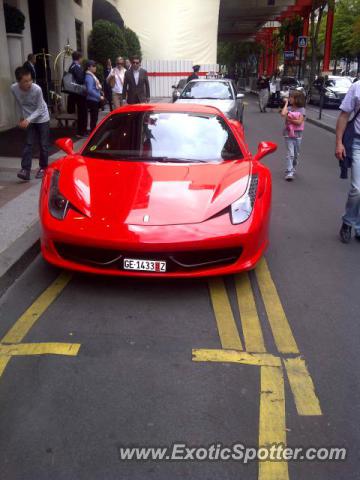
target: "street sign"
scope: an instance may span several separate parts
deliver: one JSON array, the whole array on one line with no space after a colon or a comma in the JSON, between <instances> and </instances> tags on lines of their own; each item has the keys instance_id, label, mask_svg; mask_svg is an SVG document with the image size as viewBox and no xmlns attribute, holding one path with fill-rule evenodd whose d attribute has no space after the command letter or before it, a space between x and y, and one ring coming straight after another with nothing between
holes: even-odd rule
<instances>
[{"instance_id":1,"label":"street sign","mask_svg":"<svg viewBox=\"0 0 360 480\"><path fill-rule=\"evenodd\" d=\"M307 46L308 41L308 37L304 36L299 36L298 39L298 47L301 48L306 48Z\"/></svg>"},{"instance_id":2,"label":"street sign","mask_svg":"<svg viewBox=\"0 0 360 480\"><path fill-rule=\"evenodd\" d=\"M295 57L295 52L293 51L284 51L284 60L293 60Z\"/></svg>"}]
</instances>

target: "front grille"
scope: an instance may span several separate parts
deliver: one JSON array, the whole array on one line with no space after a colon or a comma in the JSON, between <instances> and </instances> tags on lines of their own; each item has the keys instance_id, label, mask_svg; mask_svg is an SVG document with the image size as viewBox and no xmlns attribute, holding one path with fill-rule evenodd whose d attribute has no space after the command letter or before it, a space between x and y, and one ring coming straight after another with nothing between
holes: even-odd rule
<instances>
[{"instance_id":1,"label":"front grille","mask_svg":"<svg viewBox=\"0 0 360 480\"><path fill-rule=\"evenodd\" d=\"M134 252L114 250L92 247L85 247L71 244L56 242L55 247L59 255L63 258L67 260L86 265L94 266L105 269L114 269L123 270L123 258L130 258L148 260L163 261L167 261L167 272L188 271L215 266L225 266L236 262L239 258L242 252L241 248L206 250L185 251L163 252Z\"/></svg>"}]
</instances>

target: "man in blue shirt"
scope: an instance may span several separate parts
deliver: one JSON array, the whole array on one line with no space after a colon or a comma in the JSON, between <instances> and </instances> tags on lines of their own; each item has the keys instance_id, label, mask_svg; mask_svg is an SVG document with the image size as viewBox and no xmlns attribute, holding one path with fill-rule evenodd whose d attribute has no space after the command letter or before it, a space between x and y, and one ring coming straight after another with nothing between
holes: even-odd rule
<instances>
[{"instance_id":1,"label":"man in blue shirt","mask_svg":"<svg viewBox=\"0 0 360 480\"><path fill-rule=\"evenodd\" d=\"M26 142L24 147L20 170L17 175L20 179L29 182L32 163L32 150L36 135L39 137L40 149L39 168L34 178L42 178L48 165L49 129L49 114L47 106L44 100L41 88L32 81L31 73L23 67L18 67L15 72L17 82L11 86L11 91L14 96L20 112L20 118L19 127L26 130Z\"/></svg>"},{"instance_id":2,"label":"man in blue shirt","mask_svg":"<svg viewBox=\"0 0 360 480\"><path fill-rule=\"evenodd\" d=\"M353 226L355 231L355 238L360 242L360 115L356 116L354 127L355 127L355 134L353 140L351 152L346 152L343 143L343 135L350 117L356 115L360 108L360 83L358 82L351 86L342 103L340 106L341 112L338 118L336 129L336 150L335 154L338 160L344 160L347 153L351 155L352 159L351 166L351 187L348 196L345 212L343 216L343 223L340 232L340 238L343 243L349 243L351 239L351 232Z\"/></svg>"},{"instance_id":3,"label":"man in blue shirt","mask_svg":"<svg viewBox=\"0 0 360 480\"><path fill-rule=\"evenodd\" d=\"M70 94L68 100L68 105L76 105L77 113L77 137L83 137L87 136L87 110L86 99L85 95L74 94ZM73 61L69 68L69 72L72 74L74 79L77 84L82 85L85 83L85 73L81 65L82 57L81 52L74 51L72 54L72 59Z\"/></svg>"}]
</instances>

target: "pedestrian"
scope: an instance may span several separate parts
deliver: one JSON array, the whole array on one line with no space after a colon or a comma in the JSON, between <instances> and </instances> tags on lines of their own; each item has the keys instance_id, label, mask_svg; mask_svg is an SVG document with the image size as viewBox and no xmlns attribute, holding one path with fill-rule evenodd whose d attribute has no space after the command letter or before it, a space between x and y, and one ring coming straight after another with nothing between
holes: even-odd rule
<instances>
[{"instance_id":1,"label":"pedestrian","mask_svg":"<svg viewBox=\"0 0 360 480\"><path fill-rule=\"evenodd\" d=\"M200 70L200 65L195 65L191 68L193 69L193 73L187 78L187 82L190 82L191 80L195 80L199 78L198 73Z\"/></svg>"},{"instance_id":2,"label":"pedestrian","mask_svg":"<svg viewBox=\"0 0 360 480\"><path fill-rule=\"evenodd\" d=\"M86 66L85 82L87 93L86 99L87 103L87 107L90 113L90 133L94 130L97 124L98 118L98 114L100 106L100 102L104 100L101 84L96 75L96 62L92 60L88 60Z\"/></svg>"},{"instance_id":3,"label":"pedestrian","mask_svg":"<svg viewBox=\"0 0 360 480\"><path fill-rule=\"evenodd\" d=\"M352 227L355 231L355 238L360 242L360 83L357 82L351 86L341 104L340 107L341 112L338 118L336 128L336 149L335 154L338 160L351 167L351 186L349 191L344 214L342 218L343 222L340 231L340 238L343 243L349 243L352 235ZM351 115L353 120L349 124L349 138L344 146L343 137Z\"/></svg>"},{"instance_id":4,"label":"pedestrian","mask_svg":"<svg viewBox=\"0 0 360 480\"><path fill-rule=\"evenodd\" d=\"M127 58L125 61L125 66L126 70L130 70L131 66L131 61Z\"/></svg>"},{"instance_id":5,"label":"pedestrian","mask_svg":"<svg viewBox=\"0 0 360 480\"><path fill-rule=\"evenodd\" d=\"M270 81L265 70L262 75L261 74L257 82L258 96L260 111L262 113L266 113L266 107L268 103L269 99L270 83Z\"/></svg>"},{"instance_id":6,"label":"pedestrian","mask_svg":"<svg viewBox=\"0 0 360 480\"><path fill-rule=\"evenodd\" d=\"M112 105L112 89L108 82L107 81L108 76L109 76L112 69L112 63L110 58L109 58L104 69L104 80L103 85L104 95L109 105L109 108L111 112L113 108Z\"/></svg>"},{"instance_id":7,"label":"pedestrian","mask_svg":"<svg viewBox=\"0 0 360 480\"><path fill-rule=\"evenodd\" d=\"M126 70L125 67L125 61L123 57L118 57L116 60L116 64L115 68L112 68L109 75L108 75L106 80L107 84L111 87L112 91L112 99L114 106L114 108L118 108L122 106L123 102L123 95L122 97L123 92L125 75Z\"/></svg>"},{"instance_id":8,"label":"pedestrian","mask_svg":"<svg viewBox=\"0 0 360 480\"><path fill-rule=\"evenodd\" d=\"M147 72L145 69L141 68L141 62L139 56L134 56L132 59L132 64L131 69L125 72L123 92L123 99L126 99L128 104L133 104L149 102L150 100L150 87Z\"/></svg>"},{"instance_id":9,"label":"pedestrian","mask_svg":"<svg viewBox=\"0 0 360 480\"><path fill-rule=\"evenodd\" d=\"M69 113L72 111L71 105L76 105L77 113L77 136L81 138L87 136L87 110L86 95L76 94L73 93L69 95L68 101ZM72 54L72 63L69 68L69 72L73 75L73 78L76 83L80 85L84 85L85 81L85 73L81 65L82 59L81 53L74 51Z\"/></svg>"},{"instance_id":10,"label":"pedestrian","mask_svg":"<svg viewBox=\"0 0 360 480\"><path fill-rule=\"evenodd\" d=\"M36 83L36 67L35 69L36 61L36 55L32 53L30 53L27 58L27 60L24 64L23 67L30 72L33 82Z\"/></svg>"},{"instance_id":11,"label":"pedestrian","mask_svg":"<svg viewBox=\"0 0 360 480\"><path fill-rule=\"evenodd\" d=\"M283 134L284 136L286 148L286 165L285 180L292 181L295 175L299 160L300 149L304 128L304 123L306 115L305 106L305 97L303 93L299 91L291 91L289 97L285 99L285 104L280 113L283 118L285 118L285 126Z\"/></svg>"},{"instance_id":12,"label":"pedestrian","mask_svg":"<svg viewBox=\"0 0 360 480\"><path fill-rule=\"evenodd\" d=\"M25 181L29 181L32 164L32 153L34 141L37 135L40 147L39 168L35 174L35 178L39 179L43 177L45 171L48 165L49 131L49 115L48 108L44 100L42 90L38 85L33 82L30 72L23 67L18 67L15 72L16 82L10 87L20 111L20 121L18 126L26 131L26 138L21 163L21 170L17 173L17 177Z\"/></svg>"}]
</instances>

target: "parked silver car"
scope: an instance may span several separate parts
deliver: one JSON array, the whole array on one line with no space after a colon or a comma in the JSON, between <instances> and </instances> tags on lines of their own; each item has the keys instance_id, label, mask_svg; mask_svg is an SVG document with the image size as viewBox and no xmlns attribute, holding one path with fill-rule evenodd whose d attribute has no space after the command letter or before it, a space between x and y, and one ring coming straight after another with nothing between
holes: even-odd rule
<instances>
[{"instance_id":1,"label":"parked silver car","mask_svg":"<svg viewBox=\"0 0 360 480\"><path fill-rule=\"evenodd\" d=\"M244 105L242 100L244 95L240 93L237 93L236 88L232 81L228 79L197 79L189 82L185 87L177 101L180 103L191 103L202 104L216 107L224 113L228 118L238 120L243 122Z\"/></svg>"},{"instance_id":2,"label":"parked silver car","mask_svg":"<svg viewBox=\"0 0 360 480\"><path fill-rule=\"evenodd\" d=\"M341 103L347 92L353 83L351 77L339 76L329 76L326 80L323 78L319 78L315 80L312 87L310 96L309 103L316 104L320 104L321 98L321 93L323 88L324 100L323 106L328 106L332 105L336 106L340 106Z\"/></svg>"},{"instance_id":3,"label":"parked silver car","mask_svg":"<svg viewBox=\"0 0 360 480\"><path fill-rule=\"evenodd\" d=\"M180 79L178 83L176 85L172 85L173 90L172 95L172 101L175 102L180 96L184 88L187 83L187 79Z\"/></svg>"}]
</instances>

